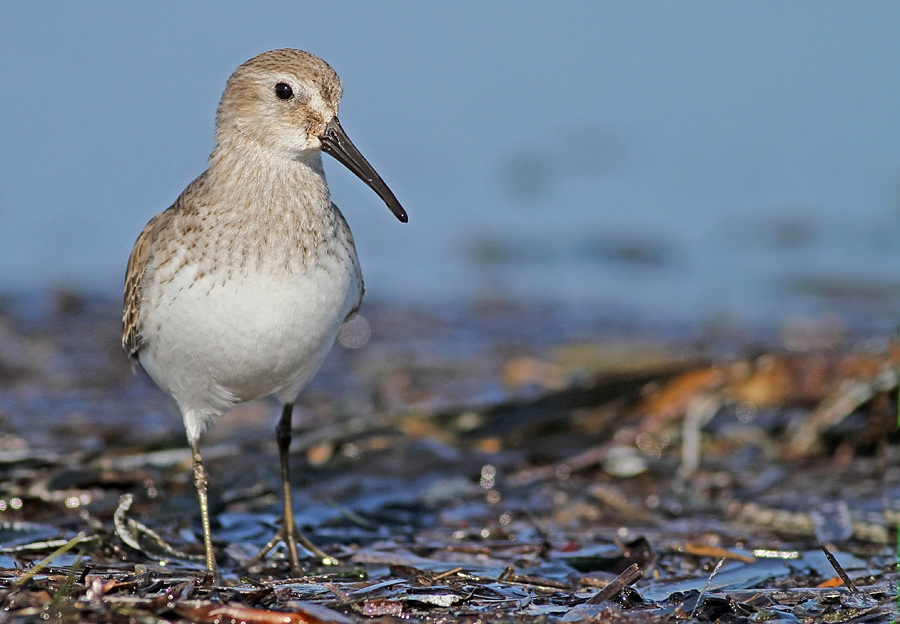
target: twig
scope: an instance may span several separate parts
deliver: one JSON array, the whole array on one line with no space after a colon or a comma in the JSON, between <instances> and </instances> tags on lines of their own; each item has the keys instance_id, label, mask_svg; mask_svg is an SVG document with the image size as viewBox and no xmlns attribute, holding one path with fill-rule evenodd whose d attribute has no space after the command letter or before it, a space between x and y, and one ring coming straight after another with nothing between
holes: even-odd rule
<instances>
[{"instance_id":1,"label":"twig","mask_svg":"<svg viewBox=\"0 0 900 624\"><path fill-rule=\"evenodd\" d=\"M81 532L75 536L75 537L40 561L33 565L27 572L10 584L9 588L0 595L0 604L3 604L11 591L25 583L41 570L47 566L60 556L70 550L78 544L85 540L85 534Z\"/></svg>"},{"instance_id":2,"label":"twig","mask_svg":"<svg viewBox=\"0 0 900 624\"><path fill-rule=\"evenodd\" d=\"M587 601L587 604L596 604L613 599L617 596L626 588L641 578L642 573L637 564L635 562L625 570L605 587Z\"/></svg>"},{"instance_id":3,"label":"twig","mask_svg":"<svg viewBox=\"0 0 900 624\"><path fill-rule=\"evenodd\" d=\"M859 595L862 593L855 586L845 571L824 543L820 541L819 545L829 562L835 570L848 589L852 594Z\"/></svg>"},{"instance_id":4,"label":"twig","mask_svg":"<svg viewBox=\"0 0 900 624\"><path fill-rule=\"evenodd\" d=\"M75 575L82 558L83 552L79 551L73 564L63 583L60 586L51 600L43 610L44 613L48 613L66 597L75 580Z\"/></svg>"},{"instance_id":5,"label":"twig","mask_svg":"<svg viewBox=\"0 0 900 624\"><path fill-rule=\"evenodd\" d=\"M439 580L444 578L455 574L459 572L464 568L461 567L457 567L452 569L436 575L433 578L433 580Z\"/></svg>"},{"instance_id":6,"label":"twig","mask_svg":"<svg viewBox=\"0 0 900 624\"><path fill-rule=\"evenodd\" d=\"M829 562L834 568L846 586L849 591L849 596L840 598L842 606L859 609L870 609L875 607L879 603L872 596L858 589L852 582L849 577L823 542L820 542L820 546Z\"/></svg>"},{"instance_id":7,"label":"twig","mask_svg":"<svg viewBox=\"0 0 900 624\"><path fill-rule=\"evenodd\" d=\"M722 566L726 558L721 558L717 563L707 580L707 581L697 598L697 600L691 612L689 617L693 618L695 610L701 605L703 596L708 589L714 577L718 572Z\"/></svg>"}]
</instances>

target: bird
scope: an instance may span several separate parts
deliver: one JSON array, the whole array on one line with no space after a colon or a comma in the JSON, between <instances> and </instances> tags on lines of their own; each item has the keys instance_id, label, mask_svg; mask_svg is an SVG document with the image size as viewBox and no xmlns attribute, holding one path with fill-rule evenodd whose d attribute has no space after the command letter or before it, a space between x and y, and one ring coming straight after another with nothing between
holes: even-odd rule
<instances>
[{"instance_id":1,"label":"bird","mask_svg":"<svg viewBox=\"0 0 900 624\"><path fill-rule=\"evenodd\" d=\"M365 289L353 237L343 214L331 200L321 154L329 154L372 188L399 221L408 222L407 213L385 182L347 136L337 117L343 87L335 69L314 54L296 49L279 49L262 53L241 64L228 79L216 113L215 142L206 171L193 180L169 208L152 218L140 233L129 258L125 277L122 345L126 351L179 406L191 451L194 483L199 501L207 579L216 579L218 572L212 541L208 491L209 478L199 450L199 440L206 427L237 404L274 394L283 406L276 430L284 505L280 529L267 548L284 541L292 573L300 569L298 542L325 558L296 528L291 500L289 459L294 401L320 367L333 344L339 327L358 313Z\"/></svg>"}]
</instances>

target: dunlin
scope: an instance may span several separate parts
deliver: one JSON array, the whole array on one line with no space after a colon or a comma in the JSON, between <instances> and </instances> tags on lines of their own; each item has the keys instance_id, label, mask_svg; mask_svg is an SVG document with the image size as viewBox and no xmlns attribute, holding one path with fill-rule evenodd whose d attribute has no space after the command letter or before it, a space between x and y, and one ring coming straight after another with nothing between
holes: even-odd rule
<instances>
[{"instance_id":1,"label":"dunlin","mask_svg":"<svg viewBox=\"0 0 900 624\"><path fill-rule=\"evenodd\" d=\"M284 497L283 523L276 538L285 541L293 572L300 568L297 541L307 544L294 523L289 477L292 407L297 396L318 370L333 343L339 326L358 310L365 290L353 239L343 215L331 201L321 159L323 150L342 163L374 190L402 223L408 216L389 188L344 133L337 116L343 86L333 68L314 55L300 50L283 49L262 53L240 66L228 80L217 113L215 143L207 170L187 186L172 206L152 219L140 234L128 262L125 286L123 346L161 388L173 396L180 409L193 456L193 478L200 504L207 576L216 577L216 563L212 546L207 488L209 479L197 443L205 427L236 404L274 394L284 406L276 430Z\"/></svg>"}]
</instances>

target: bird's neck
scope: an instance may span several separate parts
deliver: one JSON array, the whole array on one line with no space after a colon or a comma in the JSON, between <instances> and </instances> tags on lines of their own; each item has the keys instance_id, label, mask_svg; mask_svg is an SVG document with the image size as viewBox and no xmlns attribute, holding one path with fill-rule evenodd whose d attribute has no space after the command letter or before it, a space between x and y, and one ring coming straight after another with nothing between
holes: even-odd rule
<instances>
[{"instance_id":1,"label":"bird's neck","mask_svg":"<svg viewBox=\"0 0 900 624\"><path fill-rule=\"evenodd\" d=\"M267 213L279 213L288 212L298 217L305 216L314 220L323 217L331 211L331 201L320 152L310 151L293 158L273 154L251 143L242 142L237 144L223 143L217 144L210 157L209 178L209 188L216 189L222 196L214 198L218 213L230 209L240 211L246 219L248 211L258 213L261 218Z\"/></svg>"},{"instance_id":2,"label":"bird's neck","mask_svg":"<svg viewBox=\"0 0 900 624\"><path fill-rule=\"evenodd\" d=\"M228 263L243 266L254 259L274 270L293 272L301 269L340 236L342 219L332 206L319 152L312 152L305 158L292 159L275 157L253 146L219 145L212 153L203 186L203 201L198 202L199 223L215 224L215 236L227 242ZM204 229L211 236L214 230Z\"/></svg>"}]
</instances>

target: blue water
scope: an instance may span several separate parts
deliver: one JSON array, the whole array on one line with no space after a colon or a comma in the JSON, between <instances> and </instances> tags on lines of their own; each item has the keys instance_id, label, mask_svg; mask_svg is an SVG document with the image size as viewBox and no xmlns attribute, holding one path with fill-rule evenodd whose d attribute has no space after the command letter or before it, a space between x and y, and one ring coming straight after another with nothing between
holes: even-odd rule
<instances>
[{"instance_id":1,"label":"blue water","mask_svg":"<svg viewBox=\"0 0 900 624\"><path fill-rule=\"evenodd\" d=\"M900 4L896 3L512 3L285 3L232 3L25 3L0 7L0 291L57 288L117 292L131 246L147 219L169 205L188 182L203 170L212 144L214 112L225 81L237 64L266 49L291 46L316 52L335 67L345 83L342 124L409 210L410 224L399 224L371 191L333 161L326 162L334 197L354 229L370 297L416 303L504 298L579 306L677 320L704 320L727 316L754 322L805 314L900 316Z\"/></svg>"}]
</instances>

